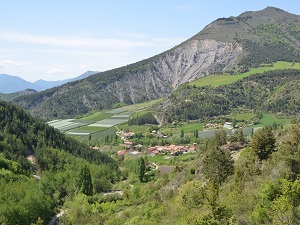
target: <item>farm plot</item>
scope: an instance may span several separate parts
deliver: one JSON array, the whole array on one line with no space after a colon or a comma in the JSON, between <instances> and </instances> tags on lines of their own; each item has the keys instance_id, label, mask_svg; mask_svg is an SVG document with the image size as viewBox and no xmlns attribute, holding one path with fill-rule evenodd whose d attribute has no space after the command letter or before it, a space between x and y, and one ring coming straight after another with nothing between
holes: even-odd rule
<instances>
[{"instance_id":1,"label":"farm plot","mask_svg":"<svg viewBox=\"0 0 300 225\"><path fill-rule=\"evenodd\" d=\"M48 122L49 125L57 129L62 132L64 132L72 129L77 128L81 126L84 126L88 124L87 122L83 122L75 121L72 119L67 119L63 120L57 120Z\"/></svg>"},{"instance_id":2,"label":"farm plot","mask_svg":"<svg viewBox=\"0 0 300 225\"><path fill-rule=\"evenodd\" d=\"M92 133L80 131L74 132L76 131L72 132L74 131L68 131L64 134L79 136L80 136L84 135L82 136L89 135Z\"/></svg>"},{"instance_id":3,"label":"farm plot","mask_svg":"<svg viewBox=\"0 0 300 225\"><path fill-rule=\"evenodd\" d=\"M110 127L127 122L128 121L130 116L121 116L117 115L119 116L113 116L111 117L100 121L89 125L87 126L96 127Z\"/></svg>"},{"instance_id":4,"label":"farm plot","mask_svg":"<svg viewBox=\"0 0 300 225\"><path fill-rule=\"evenodd\" d=\"M124 112L126 111L120 108L116 108L118 109L114 109L110 111L109 111L105 113L112 114L119 114Z\"/></svg>"},{"instance_id":5,"label":"farm plot","mask_svg":"<svg viewBox=\"0 0 300 225\"><path fill-rule=\"evenodd\" d=\"M76 136L83 136L93 134L97 132L103 131L104 130L108 128L102 127L94 127L88 126L84 126L82 127L81 127L77 129L73 129L66 132L66 134Z\"/></svg>"}]
</instances>

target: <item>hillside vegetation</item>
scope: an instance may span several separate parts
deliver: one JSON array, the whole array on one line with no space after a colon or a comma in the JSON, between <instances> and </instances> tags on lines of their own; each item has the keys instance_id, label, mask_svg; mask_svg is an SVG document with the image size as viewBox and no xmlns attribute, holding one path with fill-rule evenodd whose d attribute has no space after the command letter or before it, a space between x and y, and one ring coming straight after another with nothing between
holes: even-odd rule
<instances>
[{"instance_id":1,"label":"hillside vegetation","mask_svg":"<svg viewBox=\"0 0 300 225\"><path fill-rule=\"evenodd\" d=\"M291 69L295 69L300 70L300 63L297 63L280 61L272 64L263 64L256 68L252 68L247 72L239 74L230 74L226 73L221 75L210 75L196 80L189 83L191 86L195 85L199 87L206 86L218 87L219 86L232 83L241 79L245 77L247 77L254 74L262 74L265 72L275 70Z\"/></svg>"},{"instance_id":2,"label":"hillside vegetation","mask_svg":"<svg viewBox=\"0 0 300 225\"><path fill-rule=\"evenodd\" d=\"M208 86L200 87L187 85L183 85L171 94L158 108L158 116L166 122L182 120L191 120L212 118L218 116L224 116L228 115L236 109L247 109L257 111L267 111L275 114L293 116L298 115L299 111L300 101L298 92L300 85L299 80L300 74L300 70L275 70L246 77L231 84L214 87Z\"/></svg>"},{"instance_id":3,"label":"hillside vegetation","mask_svg":"<svg viewBox=\"0 0 300 225\"><path fill-rule=\"evenodd\" d=\"M145 225L158 224L172 224L195 225L212 224L216 225L231 224L298 224L300 216L300 186L299 177L300 173L299 154L300 126L296 121L288 130L273 130L269 127L263 128L254 133L251 141L247 140L240 131L230 138L222 130L210 139L203 139L198 152L192 155L186 154L168 159L163 156L136 157L132 156L120 157L119 161L124 167L124 171L128 172L128 179L117 186L123 191L123 196L109 202L103 202L95 197L93 203L86 195L79 195L68 201L63 207L67 211L60 220L61 224L93 224L97 221L103 224L113 225L124 224L141 224ZM238 145L245 144L249 146L237 152L239 156L232 156L225 144L229 141ZM154 161L158 166L157 170L148 171L141 179L141 162L147 164ZM166 173L167 168L172 169Z\"/></svg>"},{"instance_id":4,"label":"hillside vegetation","mask_svg":"<svg viewBox=\"0 0 300 225\"><path fill-rule=\"evenodd\" d=\"M107 155L91 149L86 145L68 137L37 119L32 117L22 109L0 100L0 184L1 188L0 203L0 224L30 224L42 220L46 222L55 214L57 209L64 203L65 199L83 193L89 195L110 189L113 183L118 180L119 170L114 160Z\"/></svg>"}]
</instances>

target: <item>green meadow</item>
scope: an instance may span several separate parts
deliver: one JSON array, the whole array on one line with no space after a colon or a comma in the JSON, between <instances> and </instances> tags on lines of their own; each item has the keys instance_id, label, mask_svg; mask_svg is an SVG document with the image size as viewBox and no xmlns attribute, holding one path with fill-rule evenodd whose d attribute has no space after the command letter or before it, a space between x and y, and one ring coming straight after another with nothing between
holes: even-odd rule
<instances>
[{"instance_id":1,"label":"green meadow","mask_svg":"<svg viewBox=\"0 0 300 225\"><path fill-rule=\"evenodd\" d=\"M240 121L245 120L243 121L248 121L255 116L255 114L250 112L251 113L244 113L228 116L232 119L235 119Z\"/></svg>"},{"instance_id":2,"label":"green meadow","mask_svg":"<svg viewBox=\"0 0 300 225\"><path fill-rule=\"evenodd\" d=\"M295 69L300 70L300 63L295 63L293 64L290 62L279 61L271 65L269 64L262 65L261 67L255 68L251 68L248 72L240 74L234 75L227 74L221 75L210 75L196 80L189 83L189 85L195 85L199 87L211 85L209 86L216 87L223 85L232 83L236 81L245 77L247 77L254 74L258 74L273 70L284 69Z\"/></svg>"},{"instance_id":3,"label":"green meadow","mask_svg":"<svg viewBox=\"0 0 300 225\"><path fill-rule=\"evenodd\" d=\"M268 125L272 125L274 123L281 124L285 125L290 123L291 119L285 118L277 118L274 116L270 114L263 114L262 118L259 120L259 124L261 127L261 125L265 126Z\"/></svg>"},{"instance_id":4,"label":"green meadow","mask_svg":"<svg viewBox=\"0 0 300 225\"><path fill-rule=\"evenodd\" d=\"M202 131L203 129L203 123L183 123L185 124L169 127L164 127L161 129L160 130L161 132L166 134L170 133L175 134L180 134L181 132L181 130L183 130L185 134L192 133L194 132L194 130Z\"/></svg>"},{"instance_id":5,"label":"green meadow","mask_svg":"<svg viewBox=\"0 0 300 225\"><path fill-rule=\"evenodd\" d=\"M85 116L79 119L80 120L84 120L95 121L93 122L97 121L102 120L106 118L113 116L107 112L109 111L99 111L101 112L96 112L92 114Z\"/></svg>"}]
</instances>

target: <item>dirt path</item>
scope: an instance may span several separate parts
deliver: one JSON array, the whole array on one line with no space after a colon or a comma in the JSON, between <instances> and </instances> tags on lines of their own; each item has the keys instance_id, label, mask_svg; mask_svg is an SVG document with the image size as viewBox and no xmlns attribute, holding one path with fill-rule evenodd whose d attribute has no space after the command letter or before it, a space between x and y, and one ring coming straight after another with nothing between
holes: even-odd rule
<instances>
[{"instance_id":1,"label":"dirt path","mask_svg":"<svg viewBox=\"0 0 300 225\"><path fill-rule=\"evenodd\" d=\"M241 153L243 150L244 149L241 150L232 152L231 155L234 161L238 160L238 158L239 158Z\"/></svg>"},{"instance_id":2,"label":"dirt path","mask_svg":"<svg viewBox=\"0 0 300 225\"><path fill-rule=\"evenodd\" d=\"M65 212L65 210L62 210L61 212L52 217L51 221L46 225L53 225L58 224L59 220L59 216L60 218Z\"/></svg>"}]
</instances>

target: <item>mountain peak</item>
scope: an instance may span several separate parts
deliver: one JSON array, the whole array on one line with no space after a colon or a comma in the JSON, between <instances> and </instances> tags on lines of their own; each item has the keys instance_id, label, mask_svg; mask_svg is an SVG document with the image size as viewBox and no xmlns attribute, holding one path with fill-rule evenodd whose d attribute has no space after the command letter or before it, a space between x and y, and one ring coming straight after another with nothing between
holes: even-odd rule
<instances>
[{"instance_id":1,"label":"mountain peak","mask_svg":"<svg viewBox=\"0 0 300 225\"><path fill-rule=\"evenodd\" d=\"M98 110L112 107L116 103L130 104L142 102L163 97L173 91L180 85L198 78L212 74L221 74L225 72L235 73L244 72L250 68L255 67L263 63L272 63L278 61L300 62L300 41L299 37L300 17L274 7L268 7L259 11L246 12L234 17L216 19L197 34L179 45L169 50L145 60L122 67L100 73L79 82L69 83L64 86L53 89L51 93L47 92L37 94L37 100L23 99L16 99L15 103L22 105L35 114L46 120L57 118L69 118L78 114L84 114L92 110ZM64 104L57 104L61 99L65 99ZM57 110L47 110L56 106Z\"/></svg>"}]
</instances>

